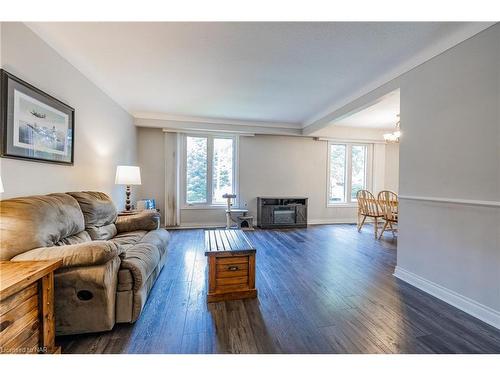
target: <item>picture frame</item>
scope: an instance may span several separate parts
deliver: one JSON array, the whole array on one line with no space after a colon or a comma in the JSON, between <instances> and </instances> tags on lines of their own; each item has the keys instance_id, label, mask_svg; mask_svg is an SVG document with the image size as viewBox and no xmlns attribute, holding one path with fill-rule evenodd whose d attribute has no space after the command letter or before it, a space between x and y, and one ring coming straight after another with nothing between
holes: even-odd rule
<instances>
[{"instance_id":1,"label":"picture frame","mask_svg":"<svg viewBox=\"0 0 500 375\"><path fill-rule=\"evenodd\" d=\"M70 106L17 77L3 69L0 70L0 157L18 159L30 161L68 165L74 165L75 121L75 110Z\"/></svg>"}]
</instances>

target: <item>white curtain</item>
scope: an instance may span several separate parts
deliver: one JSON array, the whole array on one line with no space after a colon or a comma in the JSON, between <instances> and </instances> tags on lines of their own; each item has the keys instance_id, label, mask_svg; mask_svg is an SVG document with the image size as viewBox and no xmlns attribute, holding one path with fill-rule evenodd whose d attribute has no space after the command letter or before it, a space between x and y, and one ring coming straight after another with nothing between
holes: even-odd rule
<instances>
[{"instance_id":1,"label":"white curtain","mask_svg":"<svg viewBox=\"0 0 500 375\"><path fill-rule=\"evenodd\" d=\"M179 188L179 162L178 162L180 147L180 134L171 132L164 132L165 152L165 215L164 213L165 221L165 226L171 227L180 225Z\"/></svg>"}]
</instances>

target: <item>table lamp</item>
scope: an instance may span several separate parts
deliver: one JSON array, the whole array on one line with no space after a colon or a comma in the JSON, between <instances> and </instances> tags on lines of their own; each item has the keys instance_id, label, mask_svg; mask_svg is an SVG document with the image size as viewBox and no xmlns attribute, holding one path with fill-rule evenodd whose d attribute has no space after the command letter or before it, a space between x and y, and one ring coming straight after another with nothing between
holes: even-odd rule
<instances>
[{"instance_id":1,"label":"table lamp","mask_svg":"<svg viewBox=\"0 0 500 375\"><path fill-rule=\"evenodd\" d=\"M141 185L140 167L136 166L117 166L115 184L122 185L126 185L126 199L125 210L129 212L131 208L130 199L131 190L130 185Z\"/></svg>"}]
</instances>

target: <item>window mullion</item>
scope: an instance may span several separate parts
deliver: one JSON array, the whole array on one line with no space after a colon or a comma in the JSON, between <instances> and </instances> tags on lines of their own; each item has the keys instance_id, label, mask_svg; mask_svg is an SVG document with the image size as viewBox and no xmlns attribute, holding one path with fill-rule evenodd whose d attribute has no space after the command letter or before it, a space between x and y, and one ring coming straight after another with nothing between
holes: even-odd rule
<instances>
[{"instance_id":1,"label":"window mullion","mask_svg":"<svg viewBox=\"0 0 500 375\"><path fill-rule=\"evenodd\" d=\"M207 201L206 203L210 205L213 203L212 196L212 188L213 180L212 182L213 170L213 158L214 140L213 136L208 136L207 139Z\"/></svg>"},{"instance_id":2,"label":"window mullion","mask_svg":"<svg viewBox=\"0 0 500 375\"><path fill-rule=\"evenodd\" d=\"M347 154L346 159L346 172L347 176L346 181L347 186L346 187L346 200L347 204L352 202L351 196L352 190L352 146L351 144L347 144L346 150Z\"/></svg>"},{"instance_id":3,"label":"window mullion","mask_svg":"<svg viewBox=\"0 0 500 375\"><path fill-rule=\"evenodd\" d=\"M373 189L374 172L375 168L374 165L375 161L374 156L374 145L370 145L367 150L368 154L367 159L367 172L369 180L367 180L367 187L369 187L372 191Z\"/></svg>"},{"instance_id":4,"label":"window mullion","mask_svg":"<svg viewBox=\"0 0 500 375\"><path fill-rule=\"evenodd\" d=\"M235 136L232 139L233 154L232 157L232 190L234 190L230 193L236 194L236 198L234 201L237 208L240 202L239 185L239 167L238 169L239 163L239 137Z\"/></svg>"},{"instance_id":5,"label":"window mullion","mask_svg":"<svg viewBox=\"0 0 500 375\"><path fill-rule=\"evenodd\" d=\"M182 148L181 152L182 158L181 163L182 161L182 180L181 185L182 183L181 190L183 195L182 199L185 206L188 206L187 197L187 136L184 134L182 134Z\"/></svg>"}]
</instances>

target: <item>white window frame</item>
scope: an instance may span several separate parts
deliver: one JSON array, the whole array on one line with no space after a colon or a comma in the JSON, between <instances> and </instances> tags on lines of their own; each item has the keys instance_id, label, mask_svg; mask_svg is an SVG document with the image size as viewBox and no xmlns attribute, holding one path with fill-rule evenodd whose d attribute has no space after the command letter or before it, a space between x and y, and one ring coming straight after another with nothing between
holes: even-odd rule
<instances>
[{"instance_id":1,"label":"white window frame","mask_svg":"<svg viewBox=\"0 0 500 375\"><path fill-rule=\"evenodd\" d=\"M366 189L372 190L373 186L373 144L365 143L347 142L327 141L327 182L326 199L327 207L357 207L357 201L353 201L351 198L352 186L352 146L365 146L367 150L366 159L365 177L366 185ZM330 150L332 145L339 145L346 146L345 189L345 193L344 202L332 203L330 201Z\"/></svg>"},{"instance_id":2,"label":"white window frame","mask_svg":"<svg viewBox=\"0 0 500 375\"><path fill-rule=\"evenodd\" d=\"M233 179L232 183L234 192L237 196L233 201L233 205L238 205L239 191L239 136L233 134L221 133L183 133L181 142L180 163L181 161L180 169L181 173L180 180L180 185L181 205L182 209L223 209L227 207L226 203L212 203L213 189L212 183L213 167L213 158L214 138L224 138L233 140ZM207 138L207 203L188 203L186 200L187 176L186 170L187 168L187 137L198 137Z\"/></svg>"}]
</instances>

